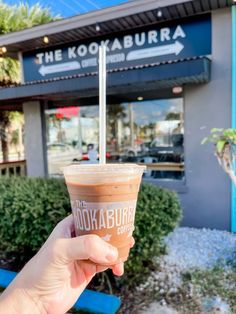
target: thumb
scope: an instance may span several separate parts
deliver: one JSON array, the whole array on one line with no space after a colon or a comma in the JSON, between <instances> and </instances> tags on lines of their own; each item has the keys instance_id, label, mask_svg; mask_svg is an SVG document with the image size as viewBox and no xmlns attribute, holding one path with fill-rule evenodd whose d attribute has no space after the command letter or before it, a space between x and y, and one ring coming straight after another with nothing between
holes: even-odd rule
<instances>
[{"instance_id":1,"label":"thumb","mask_svg":"<svg viewBox=\"0 0 236 314\"><path fill-rule=\"evenodd\" d=\"M56 248L56 256L61 257L62 261L69 262L75 260L90 260L98 264L105 265L109 265L114 264L118 262L118 253L117 249L113 246L109 244L96 235L85 235L77 237L66 239L61 239L57 240L58 242L58 248Z\"/></svg>"}]
</instances>

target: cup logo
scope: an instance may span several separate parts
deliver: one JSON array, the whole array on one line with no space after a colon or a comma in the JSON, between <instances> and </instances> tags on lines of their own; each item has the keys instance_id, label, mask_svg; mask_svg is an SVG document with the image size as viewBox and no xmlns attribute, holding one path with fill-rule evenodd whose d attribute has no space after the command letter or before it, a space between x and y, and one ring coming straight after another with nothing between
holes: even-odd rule
<instances>
[{"instance_id":1,"label":"cup logo","mask_svg":"<svg viewBox=\"0 0 236 314\"><path fill-rule=\"evenodd\" d=\"M107 203L91 203L81 200L72 200L71 203L72 208L75 222L75 226L77 230L84 232L90 232L92 233L96 230L101 231L106 229L107 233L111 228L113 235L115 229L115 235L121 235L125 233L132 235L133 228L134 224L136 204L136 200L131 201ZM107 238L104 240L109 241L109 234L106 234Z\"/></svg>"}]
</instances>

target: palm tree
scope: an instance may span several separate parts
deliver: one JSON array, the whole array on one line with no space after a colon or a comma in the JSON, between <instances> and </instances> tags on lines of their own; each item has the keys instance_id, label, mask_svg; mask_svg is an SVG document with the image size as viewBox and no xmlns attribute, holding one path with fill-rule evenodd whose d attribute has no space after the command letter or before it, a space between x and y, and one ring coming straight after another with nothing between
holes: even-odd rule
<instances>
[{"instance_id":1,"label":"palm tree","mask_svg":"<svg viewBox=\"0 0 236 314\"><path fill-rule=\"evenodd\" d=\"M10 5L5 4L4 2L0 0L0 35L2 35L11 32L18 31L23 29L50 22L59 18L58 16L52 16L48 8L44 8L38 4L31 7L28 4ZM11 58L5 57L2 54L0 57L0 86L8 86L14 84L20 83L20 68L19 61ZM7 139L6 130L10 123L11 116L8 111L0 111L0 141L2 149L3 155L3 161L8 161L8 144Z\"/></svg>"},{"instance_id":2,"label":"palm tree","mask_svg":"<svg viewBox=\"0 0 236 314\"><path fill-rule=\"evenodd\" d=\"M3 86L8 86L14 84L16 84L20 82L20 65L18 61L14 59L8 57L4 57L4 58L0 56L0 86L5 87Z\"/></svg>"},{"instance_id":3,"label":"palm tree","mask_svg":"<svg viewBox=\"0 0 236 314\"><path fill-rule=\"evenodd\" d=\"M27 4L22 3L18 5L8 5L1 1L0 2L0 34L5 34L11 32L18 31L23 29L32 27L37 25L44 24L59 18L58 16L52 16L48 8L43 8L40 4L36 4L31 7Z\"/></svg>"}]
</instances>

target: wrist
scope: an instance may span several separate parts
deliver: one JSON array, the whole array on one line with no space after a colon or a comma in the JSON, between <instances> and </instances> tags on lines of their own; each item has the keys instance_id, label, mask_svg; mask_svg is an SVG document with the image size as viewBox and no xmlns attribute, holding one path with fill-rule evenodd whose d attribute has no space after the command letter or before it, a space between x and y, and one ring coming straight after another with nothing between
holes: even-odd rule
<instances>
[{"instance_id":1,"label":"wrist","mask_svg":"<svg viewBox=\"0 0 236 314\"><path fill-rule=\"evenodd\" d=\"M9 314L47 314L43 306L39 300L39 299L32 296L26 291L22 289L17 288L15 289L6 289L0 298L0 313Z\"/></svg>"}]
</instances>

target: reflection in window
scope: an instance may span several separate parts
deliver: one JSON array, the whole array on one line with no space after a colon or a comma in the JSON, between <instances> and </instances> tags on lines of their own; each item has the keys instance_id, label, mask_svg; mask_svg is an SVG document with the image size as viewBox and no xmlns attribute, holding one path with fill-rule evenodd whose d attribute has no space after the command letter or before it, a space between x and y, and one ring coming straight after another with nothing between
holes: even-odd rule
<instances>
[{"instance_id":1,"label":"reflection in window","mask_svg":"<svg viewBox=\"0 0 236 314\"><path fill-rule=\"evenodd\" d=\"M153 100L126 103L108 104L107 109L107 162L126 162L145 163L148 169L144 176L146 180L160 179L179 180L184 178L184 132L183 109L183 101L181 97L175 99ZM70 107L46 110L47 133L48 161L49 174L53 175L59 174L61 167L74 161L79 161L82 163L94 163L98 162L99 156L98 152L99 134L99 118L98 105L94 106Z\"/></svg>"},{"instance_id":2,"label":"reflection in window","mask_svg":"<svg viewBox=\"0 0 236 314\"><path fill-rule=\"evenodd\" d=\"M156 100L118 104L108 106L108 126L107 147L111 155L111 159L126 162L146 163L148 167L148 170L145 175L147 179L183 179L184 145L184 132L183 109L183 102L181 98L175 99Z\"/></svg>"},{"instance_id":3,"label":"reflection in window","mask_svg":"<svg viewBox=\"0 0 236 314\"><path fill-rule=\"evenodd\" d=\"M96 162L99 156L95 156L95 151L98 146L99 122L98 121L98 106L85 107L81 107L68 107L45 110L46 120L47 155L48 163L48 171L50 175L61 175L61 167L68 165L73 162L81 161L83 160L87 162L92 161Z\"/></svg>"}]
</instances>

